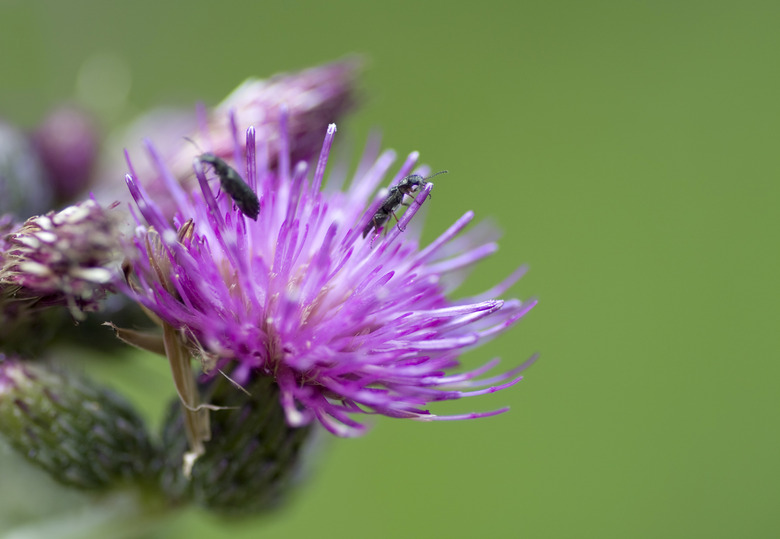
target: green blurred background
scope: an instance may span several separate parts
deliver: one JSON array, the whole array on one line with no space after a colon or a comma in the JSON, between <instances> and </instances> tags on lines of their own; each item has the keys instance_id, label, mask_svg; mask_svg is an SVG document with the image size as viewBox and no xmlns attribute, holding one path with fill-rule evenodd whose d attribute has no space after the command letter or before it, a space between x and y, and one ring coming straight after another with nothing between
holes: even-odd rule
<instances>
[{"instance_id":1,"label":"green blurred background","mask_svg":"<svg viewBox=\"0 0 780 539\"><path fill-rule=\"evenodd\" d=\"M511 413L479 421L425 424L382 419L364 439L327 441L307 483L284 512L257 521L227 522L193 510L175 519L164 536L245 538L252 537L774 537L780 535L778 437L780 403L778 205L780 3L775 2L657 1L413 2L191 2L0 2L0 116L31 126L56 102L85 95L77 75L97 57L119 61L117 101L100 105L106 127L117 126L150 107L166 104L216 103L246 77L299 69L359 52L368 60L361 82L365 103L339 127L339 137L360 147L373 126L382 129L386 145L403 154L417 149L434 170L448 168L430 202L426 238L431 238L468 209L495 221L504 232L500 252L477 269L463 293L483 290L526 261L532 269L511 295L540 298L540 305L513 331L464 357L473 366L499 354L510 367L539 350L541 358L522 383L508 391L435 409L441 412L483 410L510 404ZM156 391L171 392L163 363L158 380L147 380L161 360L146 358L105 371L142 402Z\"/></svg>"}]
</instances>

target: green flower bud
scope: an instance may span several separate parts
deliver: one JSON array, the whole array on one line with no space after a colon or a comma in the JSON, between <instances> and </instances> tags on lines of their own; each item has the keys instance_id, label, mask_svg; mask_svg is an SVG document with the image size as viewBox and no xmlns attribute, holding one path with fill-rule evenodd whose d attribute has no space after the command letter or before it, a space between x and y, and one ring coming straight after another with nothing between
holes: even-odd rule
<instances>
[{"instance_id":1,"label":"green flower bud","mask_svg":"<svg viewBox=\"0 0 780 539\"><path fill-rule=\"evenodd\" d=\"M312 431L311 427L294 428L287 425L275 383L269 377L258 377L246 387L247 394L220 375L202 385L205 401L222 408L211 412L211 440L205 443L205 451L193 464L188 477L182 460L189 449L179 402L173 403L164 425L162 443L167 457L162 472L162 487L169 497L183 501L192 501L208 509L225 514L252 514L277 507L284 499L298 471L305 443Z\"/></svg>"},{"instance_id":2,"label":"green flower bud","mask_svg":"<svg viewBox=\"0 0 780 539\"><path fill-rule=\"evenodd\" d=\"M19 453L63 484L83 489L97 490L150 479L155 475L155 453L143 421L130 404L114 393L84 378L57 371L44 365L7 358L0 353L0 432Z\"/></svg>"}]
</instances>

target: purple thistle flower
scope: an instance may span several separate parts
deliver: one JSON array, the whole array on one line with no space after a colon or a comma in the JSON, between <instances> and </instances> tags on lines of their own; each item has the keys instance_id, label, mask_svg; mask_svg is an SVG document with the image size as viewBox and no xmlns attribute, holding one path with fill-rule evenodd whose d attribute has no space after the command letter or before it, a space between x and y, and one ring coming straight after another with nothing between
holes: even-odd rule
<instances>
[{"instance_id":1,"label":"purple thistle flower","mask_svg":"<svg viewBox=\"0 0 780 539\"><path fill-rule=\"evenodd\" d=\"M336 126L330 125L313 174L304 162L290 169L287 121L282 115L280 167L270 170L265 160L258 160L254 127L247 130L245 147L234 134L235 153L243 162L235 167L258 196L261 208L256 222L246 218L197 161L193 165L200 189L185 193L150 142L146 147L168 192L178 207L172 224L148 194L131 165L126 180L138 209L134 245L132 294L147 308L184 335L193 354L203 360L206 372L218 367L243 386L256 376L273 377L279 389L280 399L289 426L302 426L317 420L335 435L355 436L365 429L355 416L364 413L422 420L466 419L491 416L507 410L438 417L427 410L428 403L495 392L515 384L535 357L510 371L480 380L480 376L496 366L497 359L468 372L454 373L460 353L499 334L523 317L537 302L490 299L503 293L524 274L522 267L484 295L455 301L447 299L447 280L496 250L496 243L477 244L470 234L460 234L474 216L470 211L422 250L412 220L434 186L426 182L397 224L388 220L383 235L362 235L388 192L371 197L379 185L396 184L414 170L419 153L412 152L389 183L386 178L394 157L393 151L380 154L371 144L348 189L341 190L343 178L335 177L321 190ZM415 171L423 175L429 171L422 167Z\"/></svg>"}]
</instances>

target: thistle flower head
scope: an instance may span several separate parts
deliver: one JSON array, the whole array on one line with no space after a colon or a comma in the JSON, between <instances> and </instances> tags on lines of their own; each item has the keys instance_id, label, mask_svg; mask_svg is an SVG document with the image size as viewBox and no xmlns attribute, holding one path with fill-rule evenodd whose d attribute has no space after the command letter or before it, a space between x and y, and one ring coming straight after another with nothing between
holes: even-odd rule
<instances>
[{"instance_id":1,"label":"thistle flower head","mask_svg":"<svg viewBox=\"0 0 780 539\"><path fill-rule=\"evenodd\" d=\"M234 382L246 386L256 376L272 378L289 426L302 426L317 420L336 435L350 436L362 433L361 413L422 420L486 417L506 410L451 416L436 416L427 410L428 403L493 392L514 384L533 359L507 372L479 380L497 361L467 372L454 373L461 352L489 339L518 321L536 302L496 299L524 273L515 271L507 280L479 297L448 300L447 277L462 271L496 250L495 243L478 244L463 230L474 216L468 212L428 246L421 249L412 219L426 201L433 185L425 182L398 223L388 219L383 233L362 234L378 211L387 205L388 190L372 195L379 186L394 185L414 171L425 176L427 168L415 168L419 154L412 152L394 175L388 173L395 157L391 151L379 154L372 145L346 191L342 189L344 178L333 175L323 190L324 174L336 128L330 125L313 172L303 162L291 169L284 149L277 169L269 168L266 160L257 160L256 131L247 128L245 145L234 135L236 161L229 162L258 196L260 209L256 222L243 215L197 159L192 165L200 188L187 193L149 142L148 150L177 209L172 225L147 192L131 166L126 180L137 206L132 289L138 300L167 324L181 331L208 371L216 367L229 373ZM281 148L290 147L285 115L281 119Z\"/></svg>"},{"instance_id":2,"label":"thistle flower head","mask_svg":"<svg viewBox=\"0 0 780 539\"><path fill-rule=\"evenodd\" d=\"M124 146L134 148L135 142L148 132L157 132L156 149L164 160L170 173L189 190L197 187L192 168L192 159L206 149L217 157L234 162L237 158L233 132L253 126L263 145L259 160L269 168L275 170L283 158L288 166L290 161L308 160L316 155L321 145L322 135L328 124L338 120L356 104L355 78L360 64L356 59L350 58L296 72L278 74L266 79L250 78L243 82L219 104L213 108L199 107L198 115L157 111L147 116L125 136L121 137ZM146 161L139 156L134 158L134 168L145 181L146 190L166 216L172 216L176 212L177 202L169 199L170 194L158 176L160 172L158 164ZM109 191L102 197L112 200L120 198L111 184L102 188ZM283 113L287 122L287 133L285 137L280 136L279 124ZM236 116L228 115L230 110L239 112Z\"/></svg>"},{"instance_id":3,"label":"thistle flower head","mask_svg":"<svg viewBox=\"0 0 780 539\"><path fill-rule=\"evenodd\" d=\"M214 111L208 120L208 136L203 140L210 142L215 153L224 158L234 158L233 117L242 119L238 129L245 129L251 125L255 128L257 138L266 144L270 168L274 168L278 159L289 159L294 163L315 156L321 144L322 134L326 127L354 106L355 100L355 79L360 63L357 59L351 58L292 73L278 74L266 80L250 78L233 91ZM288 119L287 131L283 137L278 124L284 114Z\"/></svg>"},{"instance_id":4,"label":"thistle flower head","mask_svg":"<svg viewBox=\"0 0 780 539\"><path fill-rule=\"evenodd\" d=\"M88 200L56 212L30 218L20 227L6 236L0 271L0 290L3 310L7 310L12 304L22 304L35 309L56 305L67 306L75 318L82 319L84 312L98 310L99 302L112 287L120 273L119 268L122 258L115 219L110 212L102 208L93 200Z\"/></svg>"}]
</instances>

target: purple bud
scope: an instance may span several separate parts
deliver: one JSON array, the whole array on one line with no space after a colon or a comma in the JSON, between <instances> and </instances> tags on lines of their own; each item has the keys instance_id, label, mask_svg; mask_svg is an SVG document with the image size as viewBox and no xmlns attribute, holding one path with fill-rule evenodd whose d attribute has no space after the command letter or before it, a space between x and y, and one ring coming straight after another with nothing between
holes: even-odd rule
<instances>
[{"instance_id":1,"label":"purple bud","mask_svg":"<svg viewBox=\"0 0 780 539\"><path fill-rule=\"evenodd\" d=\"M86 112L76 108L66 106L55 110L42 122L33 135L33 140L47 171L51 184L58 199L66 201L83 192L89 182L98 153L98 138L94 122Z\"/></svg>"}]
</instances>

